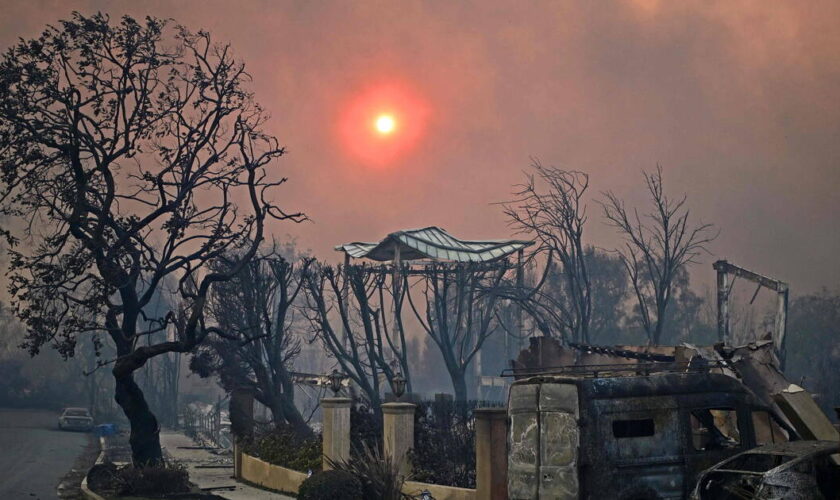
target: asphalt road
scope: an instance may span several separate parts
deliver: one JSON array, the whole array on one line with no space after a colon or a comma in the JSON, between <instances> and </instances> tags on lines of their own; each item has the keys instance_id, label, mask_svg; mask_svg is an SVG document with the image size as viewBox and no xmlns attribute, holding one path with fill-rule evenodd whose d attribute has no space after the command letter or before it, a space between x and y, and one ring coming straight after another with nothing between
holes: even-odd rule
<instances>
[{"instance_id":1,"label":"asphalt road","mask_svg":"<svg viewBox=\"0 0 840 500\"><path fill-rule=\"evenodd\" d=\"M18 500L53 499L57 498L56 489L62 476L72 468L75 460L83 451L90 436L85 433L58 431L57 426L58 414L47 411L0 409L0 499Z\"/></svg>"}]
</instances>

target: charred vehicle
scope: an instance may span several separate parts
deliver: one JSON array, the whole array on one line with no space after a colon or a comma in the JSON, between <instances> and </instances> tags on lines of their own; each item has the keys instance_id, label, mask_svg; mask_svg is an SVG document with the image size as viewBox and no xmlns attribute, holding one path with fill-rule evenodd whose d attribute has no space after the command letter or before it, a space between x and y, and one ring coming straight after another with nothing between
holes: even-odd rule
<instances>
[{"instance_id":1,"label":"charred vehicle","mask_svg":"<svg viewBox=\"0 0 840 500\"><path fill-rule=\"evenodd\" d=\"M508 409L510 420L509 443L508 492L510 500L537 499L621 499L626 500L686 498L694 487L697 476L706 469L726 458L765 443L786 441L793 431L780 421L735 378L706 371L684 371L623 376L615 375L603 376L593 369L585 373L534 376L516 381L511 386Z\"/></svg>"},{"instance_id":2,"label":"charred vehicle","mask_svg":"<svg viewBox=\"0 0 840 500\"><path fill-rule=\"evenodd\" d=\"M692 495L692 500L732 500L745 498L765 500L783 499L792 500L833 500L840 499L840 468L836 458L840 452L840 443L829 441L796 441L764 446L747 451L725 460L702 474Z\"/></svg>"},{"instance_id":3,"label":"charred vehicle","mask_svg":"<svg viewBox=\"0 0 840 500\"><path fill-rule=\"evenodd\" d=\"M94 420L87 408L65 408L58 420L58 428L61 430L71 430L92 431Z\"/></svg>"}]
</instances>

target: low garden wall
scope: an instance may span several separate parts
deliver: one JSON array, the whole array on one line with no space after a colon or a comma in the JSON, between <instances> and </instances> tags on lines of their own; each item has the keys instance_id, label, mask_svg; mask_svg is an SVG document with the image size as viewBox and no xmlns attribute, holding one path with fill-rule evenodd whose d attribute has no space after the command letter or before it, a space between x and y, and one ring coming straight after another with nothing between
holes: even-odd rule
<instances>
[{"instance_id":1,"label":"low garden wall","mask_svg":"<svg viewBox=\"0 0 840 500\"><path fill-rule=\"evenodd\" d=\"M259 486L280 492L297 494L301 484L307 477L306 473L296 471L268 463L255 457L242 453L241 458L241 479ZM476 490L408 481L405 485L404 489L407 493L415 495L424 490L428 490L436 500L476 500Z\"/></svg>"},{"instance_id":2,"label":"low garden wall","mask_svg":"<svg viewBox=\"0 0 840 500\"><path fill-rule=\"evenodd\" d=\"M426 489L437 500L507 500L507 458L506 453L507 413L504 408L460 408L457 404L442 398L433 405L395 402L382 404L381 418L376 418L375 412L353 407L351 398L335 397L322 399L323 421L322 439L297 441L281 434L271 434L273 441L251 440L243 449L235 445L235 474L237 479L271 490L297 495L308 475L297 470L320 470L323 464L350 459L351 441L360 449L376 450L399 466L405 477L415 477L420 481L406 481L403 492L416 497ZM438 451L447 448L451 451L442 461ZM253 409L244 408L243 413L251 414ZM414 453L419 447L424 453Z\"/></svg>"},{"instance_id":3,"label":"low garden wall","mask_svg":"<svg viewBox=\"0 0 840 500\"><path fill-rule=\"evenodd\" d=\"M435 500L476 500L476 489L462 488L409 481L406 481L403 491L409 494L416 496L423 490L428 490Z\"/></svg>"},{"instance_id":4,"label":"low garden wall","mask_svg":"<svg viewBox=\"0 0 840 500\"><path fill-rule=\"evenodd\" d=\"M262 487L286 493L298 493L301 483L307 478L307 474L268 463L255 457L243 453L241 456L241 479Z\"/></svg>"}]
</instances>

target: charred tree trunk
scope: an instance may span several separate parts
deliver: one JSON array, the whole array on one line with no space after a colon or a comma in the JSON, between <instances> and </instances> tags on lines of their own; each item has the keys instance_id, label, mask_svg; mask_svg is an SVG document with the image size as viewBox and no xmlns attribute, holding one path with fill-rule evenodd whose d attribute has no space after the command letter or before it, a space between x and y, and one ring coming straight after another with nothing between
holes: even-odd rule
<instances>
[{"instance_id":1,"label":"charred tree trunk","mask_svg":"<svg viewBox=\"0 0 840 500\"><path fill-rule=\"evenodd\" d=\"M460 370L456 370L454 371L450 370L450 375L452 382L455 395L455 400L459 402L467 401L468 397L467 391L466 378L464 372Z\"/></svg>"},{"instance_id":2,"label":"charred tree trunk","mask_svg":"<svg viewBox=\"0 0 840 500\"><path fill-rule=\"evenodd\" d=\"M134 466L160 466L164 463L159 434L160 427L155 416L150 410L143 393L134 380L133 372L121 373L118 366L114 368L115 385L115 400L129 420L131 429L130 442L132 453L132 459Z\"/></svg>"},{"instance_id":3,"label":"charred tree trunk","mask_svg":"<svg viewBox=\"0 0 840 500\"><path fill-rule=\"evenodd\" d=\"M282 370L281 376L283 379L282 383L283 393L280 402L283 407L283 411L287 422L291 425L294 430L302 435L307 436L313 432L295 404L295 394L294 385L289 374L286 370Z\"/></svg>"},{"instance_id":4,"label":"charred tree trunk","mask_svg":"<svg viewBox=\"0 0 840 500\"><path fill-rule=\"evenodd\" d=\"M286 397L275 397L269 408L272 414L272 419L275 424L287 423L296 433L302 436L306 436L311 435L312 431L294 404L293 401Z\"/></svg>"},{"instance_id":5,"label":"charred tree trunk","mask_svg":"<svg viewBox=\"0 0 840 500\"><path fill-rule=\"evenodd\" d=\"M452 384L455 400L460 402L467 400L466 370L469 365L465 365L460 362L454 357L454 353L452 349L441 349L441 353ZM444 338L449 338L448 333Z\"/></svg>"},{"instance_id":6,"label":"charred tree trunk","mask_svg":"<svg viewBox=\"0 0 840 500\"><path fill-rule=\"evenodd\" d=\"M303 435L308 435L312 433L312 431L295 406L292 401L285 400L284 403L286 410L287 420L294 429L297 432Z\"/></svg>"}]
</instances>

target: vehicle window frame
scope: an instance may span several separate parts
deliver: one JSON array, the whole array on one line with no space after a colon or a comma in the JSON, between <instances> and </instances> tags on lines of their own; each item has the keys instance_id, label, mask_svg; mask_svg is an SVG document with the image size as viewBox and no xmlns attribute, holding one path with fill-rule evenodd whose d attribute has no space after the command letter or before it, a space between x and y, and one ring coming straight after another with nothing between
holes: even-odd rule
<instances>
[{"instance_id":1,"label":"vehicle window frame","mask_svg":"<svg viewBox=\"0 0 840 500\"><path fill-rule=\"evenodd\" d=\"M744 431L752 431L752 426L746 427L745 418L751 418L751 412L746 408L739 404L719 404L717 405L709 405L686 407L684 410L684 423L686 431L686 451L691 454L698 455L717 452L724 450L742 450L747 449L747 441L754 442L754 436L750 436L750 432ZM731 447L724 447L709 449L697 449L694 440L695 436L692 421L694 419L703 424L694 414L694 412L706 410L710 411L714 410L735 412L735 422L737 427L738 439L735 445Z\"/></svg>"},{"instance_id":2,"label":"vehicle window frame","mask_svg":"<svg viewBox=\"0 0 840 500\"><path fill-rule=\"evenodd\" d=\"M598 416L597 431L598 438L603 440L605 457L612 463L623 463L629 461L637 462L654 460L681 455L683 451L682 439L679 434L682 425L680 408L676 406L659 407L655 409L621 410L602 413ZM613 431L613 421L642 420L653 419L654 434L630 437L616 437ZM641 446L646 447L645 453L635 454L627 453Z\"/></svg>"},{"instance_id":3,"label":"vehicle window frame","mask_svg":"<svg viewBox=\"0 0 840 500\"><path fill-rule=\"evenodd\" d=\"M657 435L657 431L654 416L642 418L622 418L612 419L612 435L614 439L630 439L644 437L653 437ZM650 432L647 431L649 421ZM636 429L644 429L641 431Z\"/></svg>"},{"instance_id":4,"label":"vehicle window frame","mask_svg":"<svg viewBox=\"0 0 840 500\"><path fill-rule=\"evenodd\" d=\"M81 417L90 418L91 416L88 410L82 409L65 409L62 416L67 417Z\"/></svg>"}]
</instances>

